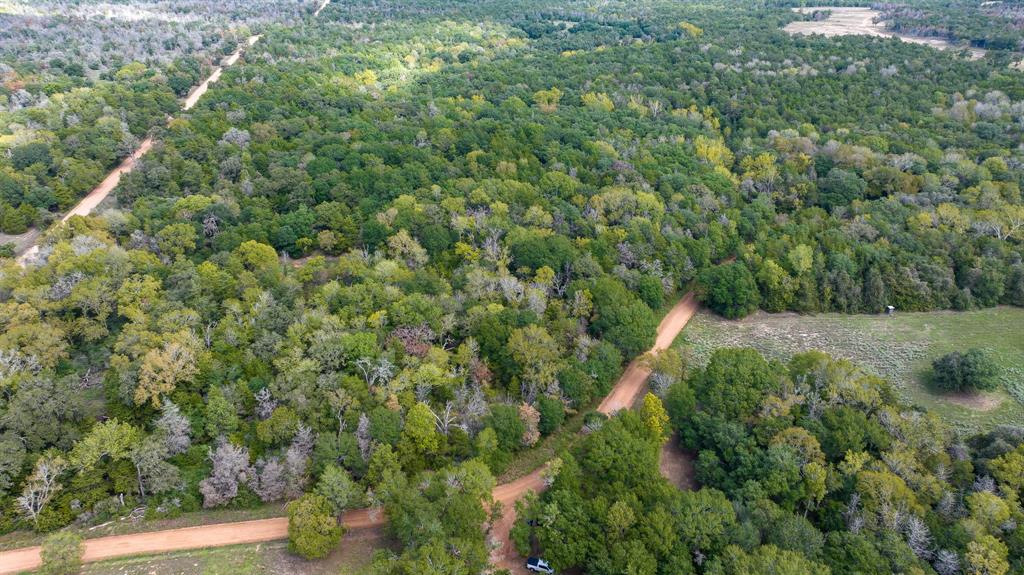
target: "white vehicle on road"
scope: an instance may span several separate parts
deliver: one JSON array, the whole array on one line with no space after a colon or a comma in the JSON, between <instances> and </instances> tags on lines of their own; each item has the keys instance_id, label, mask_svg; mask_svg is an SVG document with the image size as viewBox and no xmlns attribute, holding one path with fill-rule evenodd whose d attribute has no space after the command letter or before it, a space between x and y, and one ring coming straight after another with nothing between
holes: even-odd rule
<instances>
[{"instance_id":1,"label":"white vehicle on road","mask_svg":"<svg viewBox=\"0 0 1024 575\"><path fill-rule=\"evenodd\" d=\"M526 563L526 567L529 571L551 575L555 573L555 572L550 566L548 562L538 557L530 557Z\"/></svg>"}]
</instances>

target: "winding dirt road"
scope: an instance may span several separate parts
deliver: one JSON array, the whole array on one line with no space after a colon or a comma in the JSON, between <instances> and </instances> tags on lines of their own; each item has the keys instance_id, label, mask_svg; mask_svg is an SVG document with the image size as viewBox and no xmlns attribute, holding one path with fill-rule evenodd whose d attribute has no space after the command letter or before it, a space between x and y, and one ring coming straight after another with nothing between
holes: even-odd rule
<instances>
[{"instance_id":1,"label":"winding dirt road","mask_svg":"<svg viewBox=\"0 0 1024 575\"><path fill-rule=\"evenodd\" d=\"M287 518L272 518L261 520L216 524L178 529L98 538L85 541L84 561L88 562L130 555L151 554L190 549L279 540L287 537ZM515 573L522 569L522 562L509 541L509 532L515 521L514 503L529 491L540 492L545 488L541 468L517 480L497 486L493 492L494 500L502 502L504 515L492 530L491 539L497 546L491 557L494 563ZM613 388L597 408L599 412L610 415L620 410L633 406L644 389L650 371L639 358L631 362ZM699 305L693 292L688 292L664 317L658 327L655 345L649 352L655 353L668 348L697 310ZM12 574L37 568L40 564L40 547L30 547L0 553L0 575ZM361 509L343 513L342 522L349 530L383 525L386 519L380 509Z\"/></svg>"}]
</instances>

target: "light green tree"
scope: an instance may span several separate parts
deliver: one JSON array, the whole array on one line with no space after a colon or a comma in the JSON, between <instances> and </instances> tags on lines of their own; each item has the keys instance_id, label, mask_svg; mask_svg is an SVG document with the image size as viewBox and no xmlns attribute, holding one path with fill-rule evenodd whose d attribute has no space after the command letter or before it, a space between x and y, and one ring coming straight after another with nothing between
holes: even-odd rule
<instances>
[{"instance_id":1,"label":"light green tree","mask_svg":"<svg viewBox=\"0 0 1024 575\"><path fill-rule=\"evenodd\" d=\"M327 556L337 544L344 532L333 512L330 502L322 496L314 493L308 493L287 505L289 523L288 521L289 550L306 559L319 559Z\"/></svg>"}]
</instances>

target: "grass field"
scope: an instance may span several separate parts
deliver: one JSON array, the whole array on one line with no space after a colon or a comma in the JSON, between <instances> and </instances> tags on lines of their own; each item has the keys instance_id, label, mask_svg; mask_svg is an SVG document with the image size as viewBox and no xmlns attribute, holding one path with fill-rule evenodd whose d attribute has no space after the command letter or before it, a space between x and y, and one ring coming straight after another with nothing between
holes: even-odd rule
<instances>
[{"instance_id":1,"label":"grass field","mask_svg":"<svg viewBox=\"0 0 1024 575\"><path fill-rule=\"evenodd\" d=\"M724 320L705 311L696 316L676 341L689 355L695 365L704 365L713 350L720 347L743 346L756 348L769 357L785 359L797 352L819 349L837 357L847 358L892 382L905 400L937 412L957 428L967 432L985 430L1001 424L1024 425L1024 309L1003 307L969 312L898 313L893 316L824 314L815 316L759 313L739 321ZM932 360L946 353L982 347L994 357L1002 369L1003 390L978 396L935 395L922 383Z\"/></svg>"}]
</instances>

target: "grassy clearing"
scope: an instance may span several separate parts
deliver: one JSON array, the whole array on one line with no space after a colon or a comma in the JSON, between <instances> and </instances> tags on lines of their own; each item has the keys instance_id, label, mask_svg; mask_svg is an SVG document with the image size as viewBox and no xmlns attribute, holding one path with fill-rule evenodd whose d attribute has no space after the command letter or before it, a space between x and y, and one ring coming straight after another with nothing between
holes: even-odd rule
<instances>
[{"instance_id":1,"label":"grassy clearing","mask_svg":"<svg viewBox=\"0 0 1024 575\"><path fill-rule=\"evenodd\" d=\"M996 308L969 312L898 313L893 316L824 314L816 316L759 313L740 321L727 321L706 312L698 313L675 343L686 350L694 364L702 366L715 348L734 346L754 347L769 357L785 359L797 352L816 349L848 359L893 382L905 400L937 412L956 427L966 432L985 430L1001 424L1022 424L1024 418L1024 308ZM976 347L988 350L1002 368L1003 390L977 398L968 398L937 395L925 388L923 381L932 360L946 353Z\"/></svg>"},{"instance_id":2,"label":"grassy clearing","mask_svg":"<svg viewBox=\"0 0 1024 575\"><path fill-rule=\"evenodd\" d=\"M269 549L273 547L286 548L286 543L271 543L260 545L245 545L171 553L154 556L142 556L123 558L88 564L83 567L83 575L148 575L181 574L190 573L208 575L232 574L243 575L254 575L267 572L263 559Z\"/></svg>"}]
</instances>

